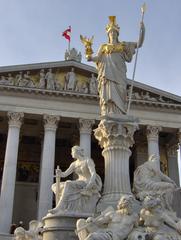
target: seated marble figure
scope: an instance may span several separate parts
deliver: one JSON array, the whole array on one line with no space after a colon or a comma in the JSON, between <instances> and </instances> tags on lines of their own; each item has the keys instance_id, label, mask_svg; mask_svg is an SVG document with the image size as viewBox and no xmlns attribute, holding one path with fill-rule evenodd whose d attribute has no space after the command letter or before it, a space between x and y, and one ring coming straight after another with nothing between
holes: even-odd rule
<instances>
[{"instance_id":1,"label":"seated marble figure","mask_svg":"<svg viewBox=\"0 0 181 240\"><path fill-rule=\"evenodd\" d=\"M133 190L137 198L141 200L142 202L147 195L158 196L161 198L163 207L168 210L172 212L173 193L178 190L178 188L174 181L160 171L157 161L158 161L157 156L153 155L151 155L148 160L148 161L141 165L136 169L134 173L134 177Z\"/></svg>"},{"instance_id":2,"label":"seated marble figure","mask_svg":"<svg viewBox=\"0 0 181 240\"><path fill-rule=\"evenodd\" d=\"M112 209L109 207L96 218L89 217L87 220L83 219L79 219L77 222L76 226L77 228L76 232L79 238L79 240L122 240L127 239L127 238L132 231L135 224L136 225L138 221L138 219L139 219L137 214L133 212L132 205L133 201L133 197L129 195L123 195L117 205L117 210Z\"/></svg>"},{"instance_id":3,"label":"seated marble figure","mask_svg":"<svg viewBox=\"0 0 181 240\"><path fill-rule=\"evenodd\" d=\"M97 201L100 197L100 192L102 187L102 183L100 177L96 174L95 167L93 160L89 157L85 156L84 151L81 147L77 146L73 146L71 153L73 158L76 159L69 167L65 172L60 171L60 178L64 178L68 176L74 172L77 176L76 180L61 182L59 184L59 198L56 207L53 209L49 210L49 213L59 215L57 214L78 213L94 213ZM52 187L53 192L56 194L56 182Z\"/></svg>"}]
</instances>

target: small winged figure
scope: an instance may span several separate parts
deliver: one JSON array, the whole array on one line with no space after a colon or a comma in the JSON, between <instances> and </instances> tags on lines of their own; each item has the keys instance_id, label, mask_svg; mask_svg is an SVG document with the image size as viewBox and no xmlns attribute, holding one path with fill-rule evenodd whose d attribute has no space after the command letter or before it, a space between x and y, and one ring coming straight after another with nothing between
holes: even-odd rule
<instances>
[{"instance_id":1,"label":"small winged figure","mask_svg":"<svg viewBox=\"0 0 181 240\"><path fill-rule=\"evenodd\" d=\"M93 38L88 39L90 38L84 37L81 35L80 36L81 42L83 43L85 47L85 50L86 58L92 57L91 56L93 53L92 47L93 41L94 36L91 37Z\"/></svg>"}]
</instances>

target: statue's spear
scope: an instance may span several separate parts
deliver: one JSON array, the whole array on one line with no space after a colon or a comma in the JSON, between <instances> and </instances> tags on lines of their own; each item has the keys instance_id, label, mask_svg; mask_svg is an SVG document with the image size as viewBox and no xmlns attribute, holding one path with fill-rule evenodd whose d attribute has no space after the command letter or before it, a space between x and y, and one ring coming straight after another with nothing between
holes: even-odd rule
<instances>
[{"instance_id":1,"label":"statue's spear","mask_svg":"<svg viewBox=\"0 0 181 240\"><path fill-rule=\"evenodd\" d=\"M139 37L138 39L136 51L136 54L135 59L133 72L132 79L132 81L129 94L129 98L127 111L127 115L129 114L131 102L132 98L133 86L135 75L137 63L138 54L139 50ZM141 8L141 13L142 13L141 17L141 21L142 23L144 19L144 15L146 10L146 4L144 3ZM140 28L139 35L140 37L141 31L141 25Z\"/></svg>"}]
</instances>

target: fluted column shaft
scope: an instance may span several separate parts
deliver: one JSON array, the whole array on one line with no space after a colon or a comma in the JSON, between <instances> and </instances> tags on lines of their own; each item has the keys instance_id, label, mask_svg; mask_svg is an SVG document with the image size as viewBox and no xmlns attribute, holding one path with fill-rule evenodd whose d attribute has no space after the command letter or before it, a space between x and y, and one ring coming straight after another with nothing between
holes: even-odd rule
<instances>
[{"instance_id":1,"label":"fluted column shaft","mask_svg":"<svg viewBox=\"0 0 181 240\"><path fill-rule=\"evenodd\" d=\"M0 205L0 232L9 233L11 223L12 223L13 208L15 187L16 177L17 161L18 153L19 139L20 129L24 115L23 113L12 112L8 112L9 124L9 125L6 148L4 164L2 182L1 190Z\"/></svg>"},{"instance_id":2,"label":"fluted column shaft","mask_svg":"<svg viewBox=\"0 0 181 240\"><path fill-rule=\"evenodd\" d=\"M159 131L161 131L161 127L155 126L147 126L147 133L148 149L148 157L154 154L155 155L158 157L158 166L160 166L160 160L159 162L160 157L159 148Z\"/></svg>"},{"instance_id":3,"label":"fluted column shaft","mask_svg":"<svg viewBox=\"0 0 181 240\"><path fill-rule=\"evenodd\" d=\"M178 139L179 145L178 143L179 147L178 162L179 174L179 186L181 186L181 128L179 128L178 135Z\"/></svg>"},{"instance_id":4,"label":"fluted column shaft","mask_svg":"<svg viewBox=\"0 0 181 240\"><path fill-rule=\"evenodd\" d=\"M174 180L177 185L179 185L179 174L178 159L177 160L178 156L178 151L177 153L178 148L178 144L174 144L176 145L167 145L166 149L167 151L168 170L169 177Z\"/></svg>"},{"instance_id":5,"label":"fluted column shaft","mask_svg":"<svg viewBox=\"0 0 181 240\"><path fill-rule=\"evenodd\" d=\"M100 124L99 124L97 129L94 130L96 139L98 139L100 145L103 149L102 154L104 158L105 166L105 174L103 195L98 205L98 211L101 211L110 205L115 206L120 198L121 195L126 194L132 194L131 191L129 172L129 158L131 154L130 147L134 144L133 136L135 129L136 131L137 126L136 124L117 121L115 120L101 120Z\"/></svg>"},{"instance_id":6,"label":"fluted column shaft","mask_svg":"<svg viewBox=\"0 0 181 240\"><path fill-rule=\"evenodd\" d=\"M52 208L52 193L51 186L53 183L54 167L55 149L56 133L57 125L59 120L58 116L45 115L43 116L44 122L44 131L45 129L44 136L43 149L42 156L41 169L40 174L39 193L38 214L38 218L39 220L47 214L48 210Z\"/></svg>"},{"instance_id":7,"label":"fluted column shaft","mask_svg":"<svg viewBox=\"0 0 181 240\"><path fill-rule=\"evenodd\" d=\"M84 149L85 153L88 157L91 157L91 139L92 125L96 122L93 120L81 119L79 120L80 130L80 147L82 147Z\"/></svg>"},{"instance_id":8,"label":"fluted column shaft","mask_svg":"<svg viewBox=\"0 0 181 240\"><path fill-rule=\"evenodd\" d=\"M129 194L131 193L130 181L129 172L129 158L131 153L129 149L124 149L120 147L114 148L109 147L111 148L104 149L102 153L104 157L105 161L105 172L104 191L104 195L109 195L109 197L113 198L118 196L119 199L120 197L120 193Z\"/></svg>"}]
</instances>

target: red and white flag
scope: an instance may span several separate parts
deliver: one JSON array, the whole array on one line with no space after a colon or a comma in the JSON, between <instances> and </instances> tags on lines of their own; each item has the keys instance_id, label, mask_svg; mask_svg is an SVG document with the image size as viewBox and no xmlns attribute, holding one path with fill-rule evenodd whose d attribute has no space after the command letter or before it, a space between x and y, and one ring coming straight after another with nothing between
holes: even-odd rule
<instances>
[{"instance_id":1,"label":"red and white flag","mask_svg":"<svg viewBox=\"0 0 181 240\"><path fill-rule=\"evenodd\" d=\"M70 27L66 29L62 34L63 38L64 36L70 43L71 35L71 26L68 26Z\"/></svg>"}]
</instances>

